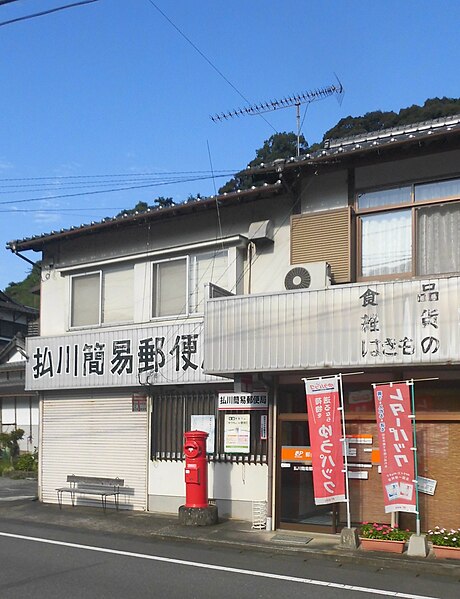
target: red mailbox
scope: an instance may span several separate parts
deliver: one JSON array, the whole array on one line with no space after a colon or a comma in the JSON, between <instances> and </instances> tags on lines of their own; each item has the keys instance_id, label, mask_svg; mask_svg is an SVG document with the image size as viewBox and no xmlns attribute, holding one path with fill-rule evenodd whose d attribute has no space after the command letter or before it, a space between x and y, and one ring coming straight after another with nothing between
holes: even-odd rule
<instances>
[{"instance_id":1,"label":"red mailbox","mask_svg":"<svg viewBox=\"0 0 460 599\"><path fill-rule=\"evenodd\" d=\"M208 489L207 468L206 441L208 433L196 430L184 433L184 451L186 460L185 469L186 497L186 508L208 508Z\"/></svg>"}]
</instances>

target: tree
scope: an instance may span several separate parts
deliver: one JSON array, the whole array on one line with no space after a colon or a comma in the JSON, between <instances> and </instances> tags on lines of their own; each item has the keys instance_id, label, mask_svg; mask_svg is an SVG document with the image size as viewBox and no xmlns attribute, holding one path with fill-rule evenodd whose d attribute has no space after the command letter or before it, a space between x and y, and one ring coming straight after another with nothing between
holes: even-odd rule
<instances>
[{"instance_id":1,"label":"tree","mask_svg":"<svg viewBox=\"0 0 460 599\"><path fill-rule=\"evenodd\" d=\"M18 441L22 439L24 435L24 430L19 428L14 430L9 433L4 432L0 434L0 450L5 453L11 464L19 455L19 446Z\"/></svg>"},{"instance_id":2,"label":"tree","mask_svg":"<svg viewBox=\"0 0 460 599\"><path fill-rule=\"evenodd\" d=\"M279 159L287 159L297 155L297 135L292 132L281 132L273 135L268 139L264 141L263 146L256 151L256 157L249 163L248 167L255 167L259 166L263 163L269 163ZM241 176L237 175L219 189L219 193L230 193L239 190L249 189L252 185L257 184L257 178L250 176ZM300 135L300 154L306 154L309 148L308 144L303 135Z\"/></svg>"},{"instance_id":3,"label":"tree","mask_svg":"<svg viewBox=\"0 0 460 599\"><path fill-rule=\"evenodd\" d=\"M116 217L120 217L124 215L133 215L137 213L141 213L149 210L156 210L154 209L169 207L175 205L175 203L172 197L159 196L154 200L154 204L152 205L147 204L145 201L140 201L136 204L134 208L130 209L123 210L116 215Z\"/></svg>"},{"instance_id":4,"label":"tree","mask_svg":"<svg viewBox=\"0 0 460 599\"><path fill-rule=\"evenodd\" d=\"M41 262L37 262L32 268L24 280L20 282L10 282L8 286L4 289L5 294L9 296L10 298L23 305L35 308L39 308L39 294L32 292L36 289L39 289L40 285L41 269Z\"/></svg>"},{"instance_id":5,"label":"tree","mask_svg":"<svg viewBox=\"0 0 460 599\"><path fill-rule=\"evenodd\" d=\"M387 112L375 111L367 113L363 116L356 117L348 116L342 119L332 128L325 133L323 139L339 138L366 133L373 131L378 131L382 129L401 126L448 116L460 113L460 99L442 97L444 98L437 98L427 99L422 106L414 105L401 109L398 113L391 111Z\"/></svg>"}]
</instances>

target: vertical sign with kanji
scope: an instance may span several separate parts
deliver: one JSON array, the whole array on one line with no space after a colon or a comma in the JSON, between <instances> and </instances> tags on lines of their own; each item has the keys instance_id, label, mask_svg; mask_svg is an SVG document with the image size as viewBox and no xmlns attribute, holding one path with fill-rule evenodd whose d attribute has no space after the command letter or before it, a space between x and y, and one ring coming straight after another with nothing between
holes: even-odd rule
<instances>
[{"instance_id":1,"label":"vertical sign with kanji","mask_svg":"<svg viewBox=\"0 0 460 599\"><path fill-rule=\"evenodd\" d=\"M341 439L341 422L338 383L337 376L326 379L305 379L308 421L312 459L314 494L315 504L320 505L346 501L343 451Z\"/></svg>"},{"instance_id":2,"label":"vertical sign with kanji","mask_svg":"<svg viewBox=\"0 0 460 599\"><path fill-rule=\"evenodd\" d=\"M387 513L399 511L416 513L415 465L414 460L410 389L406 382L374 386L374 393L380 452L380 461L384 496L385 512Z\"/></svg>"}]
</instances>

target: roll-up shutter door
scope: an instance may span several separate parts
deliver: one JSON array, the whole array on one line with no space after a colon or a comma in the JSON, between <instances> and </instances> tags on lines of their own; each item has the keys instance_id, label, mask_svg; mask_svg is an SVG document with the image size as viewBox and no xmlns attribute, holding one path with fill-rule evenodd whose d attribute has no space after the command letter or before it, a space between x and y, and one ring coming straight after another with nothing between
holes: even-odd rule
<instances>
[{"instance_id":1,"label":"roll-up shutter door","mask_svg":"<svg viewBox=\"0 0 460 599\"><path fill-rule=\"evenodd\" d=\"M140 510L146 510L147 503L148 412L133 412L131 395L125 394L107 396L93 394L92 395L47 395L42 401L41 470L41 500L46 503L57 503L56 488L67 485L66 478L68 474L102 477L118 477L124 480L127 493L120 496L120 508ZM94 498L79 499L77 504L96 505L101 500ZM63 500L70 503L68 494L64 494ZM109 498L107 503L113 504Z\"/></svg>"},{"instance_id":2,"label":"roll-up shutter door","mask_svg":"<svg viewBox=\"0 0 460 599\"><path fill-rule=\"evenodd\" d=\"M351 208L347 208L291 216L291 265L322 261L327 261L331 267L332 278L334 283L346 283L351 281Z\"/></svg>"}]
</instances>

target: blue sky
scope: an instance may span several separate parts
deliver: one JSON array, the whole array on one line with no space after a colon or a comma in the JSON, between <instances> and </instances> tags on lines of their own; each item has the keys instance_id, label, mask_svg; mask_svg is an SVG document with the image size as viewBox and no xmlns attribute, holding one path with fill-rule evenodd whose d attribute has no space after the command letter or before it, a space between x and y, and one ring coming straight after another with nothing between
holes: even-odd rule
<instances>
[{"instance_id":1,"label":"blue sky","mask_svg":"<svg viewBox=\"0 0 460 599\"><path fill-rule=\"evenodd\" d=\"M245 166L274 131L295 130L295 109L286 109L265 115L270 124L258 117L247 117L214 124L209 115L246 105L239 93L253 103L333 84L336 72L346 88L342 106L333 98L310 104L302 131L310 144L321 139L324 132L346 115L358 116L373 110L396 110L437 96L459 97L460 45L458 41L459 0L286 0L282 2L255 0L153 1L225 77L220 76L148 0L100 0L95 3L0 27L0 108L2 119L0 146L0 290L10 282L22 280L29 268L27 264L4 249L5 242L109 217L144 200L150 204L157 195L172 196L177 203L192 194L210 195L230 177L188 180L208 175L211 158L214 171L235 171ZM21 0L0 7L0 22L67 4L72 0ZM54 196L102 190L144 184L152 187L63 198ZM153 180L180 179L178 183L153 186ZM29 252L29 257L35 261L40 255Z\"/></svg>"}]
</instances>

